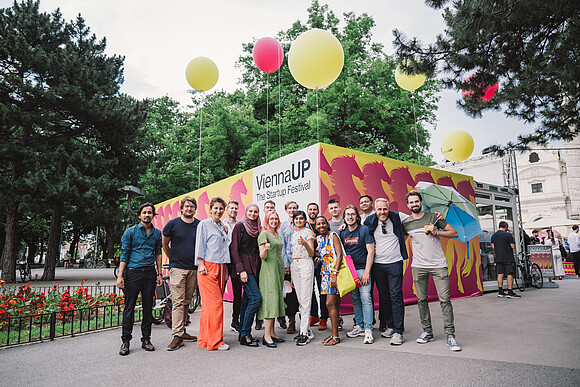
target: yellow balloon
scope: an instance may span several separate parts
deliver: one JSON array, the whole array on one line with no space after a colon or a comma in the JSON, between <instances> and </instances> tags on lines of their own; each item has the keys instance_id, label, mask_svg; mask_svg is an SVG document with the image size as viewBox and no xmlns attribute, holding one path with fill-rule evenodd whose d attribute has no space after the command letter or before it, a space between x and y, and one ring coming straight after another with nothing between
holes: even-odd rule
<instances>
[{"instance_id":1,"label":"yellow balloon","mask_svg":"<svg viewBox=\"0 0 580 387\"><path fill-rule=\"evenodd\" d=\"M338 39L328 31L317 29L312 29L299 35L293 43L288 54L288 64L291 74L298 83L305 87L312 89L318 89L327 87L335 81L341 73L344 62L344 54L342 46Z\"/></svg>"},{"instance_id":2,"label":"yellow balloon","mask_svg":"<svg viewBox=\"0 0 580 387\"><path fill-rule=\"evenodd\" d=\"M395 78L396 82L402 89L410 91L417 89L422 86L426 78L425 74L407 74L403 72L401 67L402 66L398 65L395 71Z\"/></svg>"},{"instance_id":3,"label":"yellow balloon","mask_svg":"<svg viewBox=\"0 0 580 387\"><path fill-rule=\"evenodd\" d=\"M441 142L441 151L444 157L449 161L458 162L465 160L470 157L474 149L474 141L471 135L467 132L463 130L455 130L447 133L443 138Z\"/></svg>"},{"instance_id":4,"label":"yellow balloon","mask_svg":"<svg viewBox=\"0 0 580 387\"><path fill-rule=\"evenodd\" d=\"M198 91L207 91L214 87L218 80L219 74L216 64L210 59L206 57L197 57L189 62L186 68L186 78L191 87Z\"/></svg>"}]
</instances>

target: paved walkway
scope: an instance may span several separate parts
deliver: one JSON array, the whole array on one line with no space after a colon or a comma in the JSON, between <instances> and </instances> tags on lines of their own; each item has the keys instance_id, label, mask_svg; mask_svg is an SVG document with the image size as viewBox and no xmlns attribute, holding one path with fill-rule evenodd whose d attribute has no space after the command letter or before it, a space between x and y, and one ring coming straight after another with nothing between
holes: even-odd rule
<instances>
[{"instance_id":1,"label":"paved walkway","mask_svg":"<svg viewBox=\"0 0 580 387\"><path fill-rule=\"evenodd\" d=\"M164 325L154 326L152 340L157 347L157 352L149 353L141 349L138 340L133 340L131 354L126 357L119 357L120 335L119 329L0 350L0 378L2 385L111 385L115 384L144 385L222 385L235 383L241 385L356 385L367 383L378 385L429 385L446 386L471 385L580 386L580 336L578 332L580 317L580 279L561 280L559 289L527 289L520 300L500 299L493 293L453 301L458 342L464 347L462 352L451 352L445 344L440 309L438 303L430 303L436 340L423 346L414 342L421 332L416 304L406 307L406 342L400 347L390 346L388 340L381 338L376 328L374 345L364 345L361 338L349 339L341 331L342 343L334 347L324 347L319 342L330 333L315 330L316 340L304 347L297 347L285 332L280 336L288 340L276 349L242 347L235 342L237 335L226 328L224 340L233 347L227 352L209 352L189 343L174 353L165 350L171 339L171 331ZM192 316L193 324L188 333L197 334L199 315L197 310ZM231 313L231 304L225 303L227 324ZM345 317L345 329L352 327L351 317ZM139 337L138 325L133 332Z\"/></svg>"}]
</instances>

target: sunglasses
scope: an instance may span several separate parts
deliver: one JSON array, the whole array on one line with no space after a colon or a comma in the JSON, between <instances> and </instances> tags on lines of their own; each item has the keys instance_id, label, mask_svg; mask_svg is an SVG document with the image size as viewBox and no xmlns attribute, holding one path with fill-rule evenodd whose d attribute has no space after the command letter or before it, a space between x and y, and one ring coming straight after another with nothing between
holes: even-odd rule
<instances>
[{"instance_id":1,"label":"sunglasses","mask_svg":"<svg viewBox=\"0 0 580 387\"><path fill-rule=\"evenodd\" d=\"M382 234L387 234L387 232L386 223L381 223L381 226Z\"/></svg>"}]
</instances>

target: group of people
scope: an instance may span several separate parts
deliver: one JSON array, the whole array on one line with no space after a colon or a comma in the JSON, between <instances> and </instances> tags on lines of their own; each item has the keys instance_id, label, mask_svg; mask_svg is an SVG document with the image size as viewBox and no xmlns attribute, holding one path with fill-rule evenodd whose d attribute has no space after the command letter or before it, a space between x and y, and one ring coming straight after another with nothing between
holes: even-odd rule
<instances>
[{"instance_id":1,"label":"group of people","mask_svg":"<svg viewBox=\"0 0 580 387\"><path fill-rule=\"evenodd\" d=\"M450 296L447 261L439 238L455 238L459 234L439 214L422 212L422 195L415 190L406 195L406 202L411 214L391 211L386 197L374 200L366 194L360 197L359 208L349 204L342 211L338 200L332 199L327 204L330 220L321 215L318 203L309 203L304 212L294 200L284 205L288 220L282 222L273 201L266 201L262 217L256 204L247 205L241 222L237 220L239 203L233 200L227 203L217 196L210 201L210 218L200 221L195 218L197 203L193 197L186 196L180 199L181 216L169 221L161 232L151 224L156 209L149 202L140 206L138 212L140 223L126 230L122 239L122 253L117 285L125 291L125 307L123 315L121 356L129 354L135 303L141 291L143 304L142 347L150 351L155 350L150 339L154 288L161 283L161 250L168 256L173 305L172 314L172 340L166 350L175 351L189 341L209 350L229 350L229 345L223 341L223 295L228 276L232 279L233 307L231 328L238 332L238 341L243 346L258 347L260 341L266 347L275 348L285 340L276 333L276 323L288 333L299 332L294 338L296 345L305 346L315 337L311 327L318 325L318 330L326 331L330 319L331 333L322 342L326 347L340 344L339 330L343 329L340 313L341 298L336 283L342 261L348 255L355 266L361 286L350 292L354 313L353 327L345 336L352 338L362 336L364 344L372 344L374 319L373 286L378 290L379 329L382 337L389 338L391 345L401 345L404 341L403 263L409 256L404 239L410 235L412 247L412 275L416 290L422 333L416 340L420 344L431 342L434 338L428 300L429 276L433 279L441 305L447 346L454 351L462 350L455 338L454 314ZM198 337L186 333L187 307L197 285L203 302ZM264 326L264 333L260 340L251 334L255 320L257 330ZM296 312L301 317L297 325Z\"/></svg>"},{"instance_id":2,"label":"group of people","mask_svg":"<svg viewBox=\"0 0 580 387\"><path fill-rule=\"evenodd\" d=\"M543 239L539 237L539 231L533 229L529 244L532 245L542 244L548 246L552 246L552 252L554 259L554 279L562 280L565 274L564 270L563 261L568 260L574 263L576 275L579 275L580 263L578 255L580 248L580 241L578 237L578 225L574 225L572 228L572 233L566 238L564 238L559 234L550 229L547 230L547 234Z\"/></svg>"}]
</instances>

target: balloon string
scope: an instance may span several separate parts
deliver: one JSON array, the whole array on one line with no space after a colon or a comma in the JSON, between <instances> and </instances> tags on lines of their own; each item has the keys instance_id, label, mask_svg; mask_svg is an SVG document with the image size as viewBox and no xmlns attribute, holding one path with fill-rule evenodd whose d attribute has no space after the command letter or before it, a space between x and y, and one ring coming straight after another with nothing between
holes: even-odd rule
<instances>
[{"instance_id":1,"label":"balloon string","mask_svg":"<svg viewBox=\"0 0 580 387\"><path fill-rule=\"evenodd\" d=\"M202 147L201 143L202 139L202 123L203 103L200 109L200 121L199 142L199 146L198 167L198 189L200 189L201 185L201 163Z\"/></svg>"},{"instance_id":2,"label":"balloon string","mask_svg":"<svg viewBox=\"0 0 580 387\"><path fill-rule=\"evenodd\" d=\"M411 97L413 106L414 126L416 138L416 150L418 163L420 164L419 141L418 143L418 133L415 108L414 98L414 94L412 94Z\"/></svg>"},{"instance_id":3,"label":"balloon string","mask_svg":"<svg viewBox=\"0 0 580 387\"><path fill-rule=\"evenodd\" d=\"M269 129L269 124L268 126L269 119L268 114L269 94L269 75L267 72L266 74L267 81L266 86L267 95L266 112L266 162L268 162L268 157Z\"/></svg>"},{"instance_id":4,"label":"balloon string","mask_svg":"<svg viewBox=\"0 0 580 387\"><path fill-rule=\"evenodd\" d=\"M278 119L279 139L279 157L281 157L282 148L281 141L281 66L278 70L278 95L279 99L278 104ZM280 64L280 53L278 50L278 61Z\"/></svg>"},{"instance_id":5,"label":"balloon string","mask_svg":"<svg viewBox=\"0 0 580 387\"><path fill-rule=\"evenodd\" d=\"M317 133L317 138L318 142L320 142L319 133L318 113L319 106L318 103L318 88L315 89L316 99L316 115Z\"/></svg>"}]
</instances>

